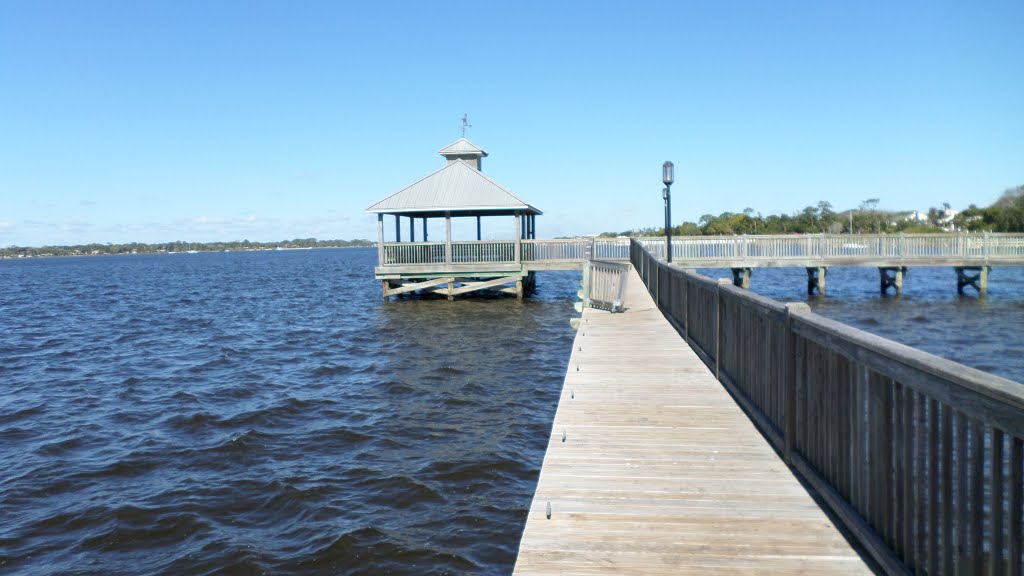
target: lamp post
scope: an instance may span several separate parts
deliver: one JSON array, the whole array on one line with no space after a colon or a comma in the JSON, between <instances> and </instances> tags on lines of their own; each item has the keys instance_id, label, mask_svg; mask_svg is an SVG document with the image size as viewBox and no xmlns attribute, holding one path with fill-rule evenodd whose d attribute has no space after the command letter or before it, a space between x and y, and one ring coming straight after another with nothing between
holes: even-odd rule
<instances>
[{"instance_id":1,"label":"lamp post","mask_svg":"<svg viewBox=\"0 0 1024 576\"><path fill-rule=\"evenodd\" d=\"M663 182L665 187L662 192L665 203L665 220L666 242L666 256L667 262L672 263L672 246L671 223L671 199L670 188L674 180L674 166L672 162L666 161L663 165Z\"/></svg>"}]
</instances>

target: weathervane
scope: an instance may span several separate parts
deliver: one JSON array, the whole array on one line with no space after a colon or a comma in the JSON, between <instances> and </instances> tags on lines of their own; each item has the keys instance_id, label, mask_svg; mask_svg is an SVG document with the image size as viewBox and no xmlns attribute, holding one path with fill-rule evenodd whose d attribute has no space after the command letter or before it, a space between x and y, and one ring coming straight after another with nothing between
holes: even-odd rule
<instances>
[{"instance_id":1,"label":"weathervane","mask_svg":"<svg viewBox=\"0 0 1024 576\"><path fill-rule=\"evenodd\" d=\"M468 128L472 128L472 124L469 124L468 117L468 113L465 113L461 121L462 123L462 137L465 137L466 129Z\"/></svg>"}]
</instances>

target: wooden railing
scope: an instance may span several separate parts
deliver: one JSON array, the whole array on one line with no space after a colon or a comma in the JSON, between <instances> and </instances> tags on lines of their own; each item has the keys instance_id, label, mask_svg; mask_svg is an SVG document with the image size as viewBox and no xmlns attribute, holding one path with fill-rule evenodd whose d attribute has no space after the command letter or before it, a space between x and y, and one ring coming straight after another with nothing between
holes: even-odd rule
<instances>
[{"instance_id":1,"label":"wooden railing","mask_svg":"<svg viewBox=\"0 0 1024 576\"><path fill-rule=\"evenodd\" d=\"M732 286L731 280L715 280L660 262L639 240L631 245L631 259L660 308L786 459L826 501L850 531L857 536L886 572L928 574L1021 574L1024 511L1024 385L991 375L812 314L806 304L783 304Z\"/></svg>"},{"instance_id":2,"label":"wooden railing","mask_svg":"<svg viewBox=\"0 0 1024 576\"><path fill-rule=\"evenodd\" d=\"M624 296L630 269L629 263L603 260L587 260L584 264L582 271L582 289L579 294L583 300L582 305L586 307L596 308L616 312L621 312L623 308Z\"/></svg>"},{"instance_id":3,"label":"wooden railing","mask_svg":"<svg viewBox=\"0 0 1024 576\"><path fill-rule=\"evenodd\" d=\"M446 257L446 242L422 242L384 243L381 250L382 266L396 266L412 264L473 263L503 263L516 262L516 242L512 240L496 241L465 241L451 242L451 258ZM583 262L592 251L591 257L608 260L629 260L629 239L607 239L574 238L547 240L521 240L519 262Z\"/></svg>"},{"instance_id":4,"label":"wooden railing","mask_svg":"<svg viewBox=\"0 0 1024 576\"><path fill-rule=\"evenodd\" d=\"M838 265L845 261L874 260L902 261L911 264L918 262L963 260L1024 263L1024 234L980 234L824 235L715 236L673 237L673 260L696 266L704 262L720 263L733 260L736 264L786 265L787 261L793 261L795 265L803 265L809 260L819 260ZM658 258L665 259L665 237L637 239Z\"/></svg>"},{"instance_id":5,"label":"wooden railing","mask_svg":"<svg viewBox=\"0 0 1024 576\"><path fill-rule=\"evenodd\" d=\"M956 265L1001 264L1024 264L1024 234L919 234L915 235L796 235L774 236L705 236L673 238L673 261L687 266L700 267L755 266L903 265L951 264ZM381 249L381 266L446 263L581 262L588 257L606 260L625 260L629 258L630 240L621 238L575 238L550 240L521 240L518 258L513 240L452 242L450 259L444 242L384 243ZM665 238L646 237L635 240L657 258L665 259Z\"/></svg>"},{"instance_id":6,"label":"wooden railing","mask_svg":"<svg viewBox=\"0 0 1024 576\"><path fill-rule=\"evenodd\" d=\"M522 240L522 261L581 261L585 259L589 240L584 238L576 238L572 239L540 240Z\"/></svg>"},{"instance_id":7,"label":"wooden railing","mask_svg":"<svg viewBox=\"0 0 1024 576\"><path fill-rule=\"evenodd\" d=\"M432 263L446 263L445 243L429 242L409 242L407 243L386 243L382 245L381 260L381 266L394 265Z\"/></svg>"},{"instance_id":8,"label":"wooden railing","mask_svg":"<svg viewBox=\"0 0 1024 576\"><path fill-rule=\"evenodd\" d=\"M514 241L461 241L451 243L452 251L451 262L456 263L516 262L515 245Z\"/></svg>"}]
</instances>

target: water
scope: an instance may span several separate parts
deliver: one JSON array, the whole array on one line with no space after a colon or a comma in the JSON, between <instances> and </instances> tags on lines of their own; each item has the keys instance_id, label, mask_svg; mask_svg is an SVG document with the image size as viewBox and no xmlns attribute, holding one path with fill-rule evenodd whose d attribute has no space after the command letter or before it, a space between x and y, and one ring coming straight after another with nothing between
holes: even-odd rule
<instances>
[{"instance_id":1,"label":"water","mask_svg":"<svg viewBox=\"0 0 1024 576\"><path fill-rule=\"evenodd\" d=\"M0 262L0 387L0 572L23 574L82 573L251 574L262 573L421 574L510 572L536 481L574 334L568 327L579 273L545 274L535 299L380 302L380 286L371 278L376 250L317 250L277 252L106 257Z\"/></svg>"},{"instance_id":2,"label":"water","mask_svg":"<svg viewBox=\"0 0 1024 576\"><path fill-rule=\"evenodd\" d=\"M0 263L0 574L426 574L509 573L542 460L574 333L567 327L579 277L577 272L542 272L535 296L521 303L509 298L380 302L380 286L371 278L376 251L357 249L48 259ZM1019 328L1024 324L1024 272L1007 268L994 270L987 301L955 296L955 277L950 269L911 269L902 300L878 298L874 269L833 269L828 276L829 297L813 306L831 316L1022 381ZM806 300L804 270L758 270L753 277L754 289L780 300Z\"/></svg>"}]
</instances>

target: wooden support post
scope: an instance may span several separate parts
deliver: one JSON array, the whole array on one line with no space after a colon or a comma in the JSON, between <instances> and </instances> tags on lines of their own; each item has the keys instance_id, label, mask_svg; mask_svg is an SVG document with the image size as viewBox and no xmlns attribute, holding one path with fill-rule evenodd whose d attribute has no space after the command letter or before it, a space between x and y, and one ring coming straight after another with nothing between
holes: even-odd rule
<instances>
[{"instance_id":1,"label":"wooden support post","mask_svg":"<svg viewBox=\"0 0 1024 576\"><path fill-rule=\"evenodd\" d=\"M522 279L521 277L516 281L515 285L517 300L522 300L524 292Z\"/></svg>"},{"instance_id":2,"label":"wooden support post","mask_svg":"<svg viewBox=\"0 0 1024 576\"><path fill-rule=\"evenodd\" d=\"M451 232L451 214L446 212L445 217L445 263L450 265L453 260L452 255Z\"/></svg>"},{"instance_id":3,"label":"wooden support post","mask_svg":"<svg viewBox=\"0 0 1024 576\"><path fill-rule=\"evenodd\" d=\"M378 266L382 266L385 264L384 259L383 219L384 215L382 214L378 214L378 224L377 228L378 234Z\"/></svg>"},{"instance_id":4,"label":"wooden support post","mask_svg":"<svg viewBox=\"0 0 1024 576\"><path fill-rule=\"evenodd\" d=\"M477 237L477 241L480 241L482 239L481 216L476 216L476 225Z\"/></svg>"},{"instance_id":5,"label":"wooden support post","mask_svg":"<svg viewBox=\"0 0 1024 576\"><path fill-rule=\"evenodd\" d=\"M448 301L454 301L454 289L455 291L454 282L454 278L450 278L447 284L447 297Z\"/></svg>"},{"instance_id":6,"label":"wooden support post","mask_svg":"<svg viewBox=\"0 0 1024 576\"><path fill-rule=\"evenodd\" d=\"M883 296L887 294L889 287L894 287L896 295L901 295L902 293L904 275L908 272L906 267L879 267L880 281L880 291Z\"/></svg>"},{"instance_id":7,"label":"wooden support post","mask_svg":"<svg viewBox=\"0 0 1024 576\"><path fill-rule=\"evenodd\" d=\"M972 267L964 266L954 267L957 274L957 288L958 294L963 294L964 287L971 286L975 288L980 296L984 297L987 293L989 266ZM971 275L969 272L975 272Z\"/></svg>"},{"instance_id":8,"label":"wooden support post","mask_svg":"<svg viewBox=\"0 0 1024 576\"><path fill-rule=\"evenodd\" d=\"M815 294L816 289L818 296L824 296L825 294L827 267L807 267L806 269L808 281L807 288L808 295L811 296Z\"/></svg>"},{"instance_id":9,"label":"wooden support post","mask_svg":"<svg viewBox=\"0 0 1024 576\"><path fill-rule=\"evenodd\" d=\"M401 231L400 216L397 214L395 214L395 242L400 244L401 240Z\"/></svg>"},{"instance_id":10,"label":"wooden support post","mask_svg":"<svg viewBox=\"0 0 1024 576\"><path fill-rule=\"evenodd\" d=\"M733 284L738 287L745 289L749 289L750 283L750 278L752 274L752 268L747 267L745 268L732 268L733 280Z\"/></svg>"},{"instance_id":11,"label":"wooden support post","mask_svg":"<svg viewBox=\"0 0 1024 576\"><path fill-rule=\"evenodd\" d=\"M415 217L410 216L409 233L410 238L410 242L415 242Z\"/></svg>"},{"instance_id":12,"label":"wooden support post","mask_svg":"<svg viewBox=\"0 0 1024 576\"><path fill-rule=\"evenodd\" d=\"M382 284L383 290L383 300L387 302L389 298L390 286L390 282L387 280L383 280Z\"/></svg>"},{"instance_id":13,"label":"wooden support post","mask_svg":"<svg viewBox=\"0 0 1024 576\"><path fill-rule=\"evenodd\" d=\"M425 217L423 218L422 227L422 234L423 240L424 242L428 242L428 233L427 218Z\"/></svg>"}]
</instances>

